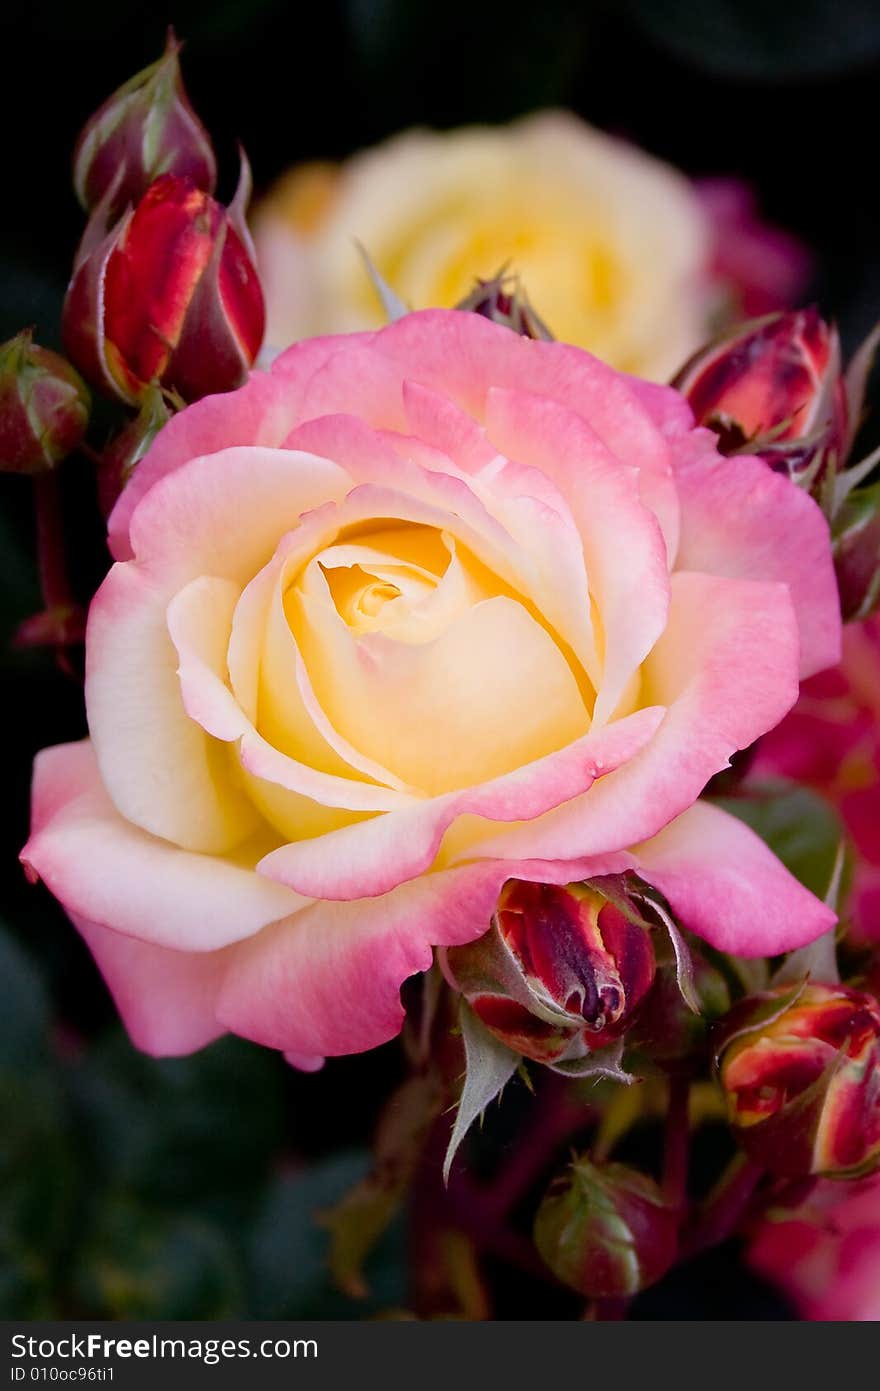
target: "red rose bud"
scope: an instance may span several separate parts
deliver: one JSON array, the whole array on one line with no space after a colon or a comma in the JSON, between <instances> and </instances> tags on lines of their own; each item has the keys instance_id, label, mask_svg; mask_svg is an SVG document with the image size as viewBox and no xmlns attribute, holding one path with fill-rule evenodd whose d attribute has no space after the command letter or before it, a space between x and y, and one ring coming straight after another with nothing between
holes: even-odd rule
<instances>
[{"instance_id":1,"label":"red rose bud","mask_svg":"<svg viewBox=\"0 0 880 1391\"><path fill-rule=\"evenodd\" d=\"M822 319L815 308L772 315L744 324L699 352L682 369L673 383L689 401L697 422L717 432L721 453L757 455L775 470L807 484L814 484L829 466L838 467L846 447L848 412L837 330Z\"/></svg>"},{"instance_id":2,"label":"red rose bud","mask_svg":"<svg viewBox=\"0 0 880 1391\"><path fill-rule=\"evenodd\" d=\"M575 1059L611 1043L627 1029L633 1011L650 988L656 964L649 931L588 885L574 884L562 887L511 879L503 888L491 930L476 942L447 952L448 972L482 1023L507 1046L540 1063Z\"/></svg>"},{"instance_id":3,"label":"red rose bud","mask_svg":"<svg viewBox=\"0 0 880 1391\"><path fill-rule=\"evenodd\" d=\"M552 1183L538 1210L534 1226L534 1240L541 1257L559 1280L589 1298L627 1298L657 1281L670 1267L677 1253L677 1213L667 1205L657 1185L644 1174L619 1163L595 1164L582 1157Z\"/></svg>"},{"instance_id":4,"label":"red rose bud","mask_svg":"<svg viewBox=\"0 0 880 1391\"><path fill-rule=\"evenodd\" d=\"M73 367L62 356L33 343L31 330L26 330L0 346L0 470L28 474L49 470L80 445L89 420L90 398L87 387Z\"/></svg>"},{"instance_id":5,"label":"red rose bud","mask_svg":"<svg viewBox=\"0 0 880 1391\"><path fill-rule=\"evenodd\" d=\"M144 393L138 415L112 440L100 457L97 477L99 502L103 515L107 517L137 465L148 451L160 429L168 422L172 413L160 388L151 385Z\"/></svg>"},{"instance_id":6,"label":"red rose bud","mask_svg":"<svg viewBox=\"0 0 880 1391\"><path fill-rule=\"evenodd\" d=\"M835 571L839 590L842 616L845 622L859 621L869 616L877 607L880 600L880 483L850 492L834 520L832 532Z\"/></svg>"},{"instance_id":7,"label":"red rose bud","mask_svg":"<svg viewBox=\"0 0 880 1391\"><path fill-rule=\"evenodd\" d=\"M239 193L227 211L188 179L169 174L158 179L139 203L102 241L94 230L88 233L66 297L62 324L66 348L76 364L94 384L128 402L138 402L151 382L173 389L186 401L241 386L262 343L265 315L263 297L243 216L248 175L245 167Z\"/></svg>"},{"instance_id":8,"label":"red rose bud","mask_svg":"<svg viewBox=\"0 0 880 1391\"><path fill-rule=\"evenodd\" d=\"M536 340L553 341L553 335L535 311L516 277L509 277L502 273L489 280L477 280L473 291L455 306L459 309L476 313L508 328L522 336Z\"/></svg>"},{"instance_id":9,"label":"red rose bud","mask_svg":"<svg viewBox=\"0 0 880 1391\"><path fill-rule=\"evenodd\" d=\"M838 1178L863 1175L880 1165L880 1006L871 995L842 987L807 984L798 992L785 986L744 1001L732 1011L723 1025L726 1041L720 1054L719 1077L728 1102L730 1118L744 1150L774 1174L795 1178L811 1174Z\"/></svg>"},{"instance_id":10,"label":"red rose bud","mask_svg":"<svg viewBox=\"0 0 880 1391\"><path fill-rule=\"evenodd\" d=\"M171 33L163 57L118 89L89 120L79 136L74 155L74 185L79 202L91 213L109 197L108 216L117 218L127 207L138 202L155 179L169 172L189 179L197 188L212 194L216 181L216 163L209 136L189 103L182 82L179 62L180 44Z\"/></svg>"}]
</instances>

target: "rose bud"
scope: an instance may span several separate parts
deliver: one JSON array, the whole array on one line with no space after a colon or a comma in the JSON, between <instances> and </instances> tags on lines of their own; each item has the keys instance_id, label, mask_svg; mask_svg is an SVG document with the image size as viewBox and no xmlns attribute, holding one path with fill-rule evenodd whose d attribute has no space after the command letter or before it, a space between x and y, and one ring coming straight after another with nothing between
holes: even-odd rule
<instances>
[{"instance_id":1,"label":"rose bud","mask_svg":"<svg viewBox=\"0 0 880 1391\"><path fill-rule=\"evenodd\" d=\"M216 164L210 138L190 105L182 81L179 61L180 45L173 33L169 35L164 56L119 88L87 122L78 139L74 155L74 186L79 201L87 211L92 212L109 197L108 216L117 218L127 206L136 204L156 178L169 172L189 179L197 188L212 194L216 181Z\"/></svg>"},{"instance_id":2,"label":"rose bud","mask_svg":"<svg viewBox=\"0 0 880 1391\"><path fill-rule=\"evenodd\" d=\"M820 479L829 463L833 469L841 463L847 436L848 410L837 331L812 308L781 313L741 325L693 356L673 382L691 404L697 423L709 426L719 437L719 448L723 454L747 453L761 458L774 469L810 486Z\"/></svg>"},{"instance_id":3,"label":"rose bud","mask_svg":"<svg viewBox=\"0 0 880 1391\"><path fill-rule=\"evenodd\" d=\"M449 975L484 1025L507 1046L536 1061L549 1063L581 1057L616 1040L628 1026L633 1011L650 989L656 966L649 929L627 916L595 889L583 884L559 886L510 879L502 891L490 931L470 945L449 950L446 960Z\"/></svg>"},{"instance_id":4,"label":"rose bud","mask_svg":"<svg viewBox=\"0 0 880 1391\"><path fill-rule=\"evenodd\" d=\"M144 393L137 416L113 438L100 456L97 479L99 504L104 516L108 516L137 465L147 452L159 431L170 419L172 413L160 388L151 385Z\"/></svg>"},{"instance_id":5,"label":"rose bud","mask_svg":"<svg viewBox=\"0 0 880 1391\"><path fill-rule=\"evenodd\" d=\"M506 276L503 272L488 280L477 279L472 292L458 303L456 308L479 314L525 337L536 340L553 341L553 335L535 311L517 278Z\"/></svg>"},{"instance_id":6,"label":"rose bud","mask_svg":"<svg viewBox=\"0 0 880 1391\"><path fill-rule=\"evenodd\" d=\"M880 483L850 492L834 520L833 531L834 563L840 597L841 613L845 622L862 620L872 613L880 600Z\"/></svg>"},{"instance_id":7,"label":"rose bud","mask_svg":"<svg viewBox=\"0 0 880 1391\"><path fill-rule=\"evenodd\" d=\"M718 1076L727 1099L730 1118L741 1143L751 1157L777 1175L802 1178L808 1174L842 1178L868 1173L880 1164L880 1007L872 996L840 986L807 984L798 992L784 986L741 1002L725 1020Z\"/></svg>"},{"instance_id":8,"label":"rose bud","mask_svg":"<svg viewBox=\"0 0 880 1391\"><path fill-rule=\"evenodd\" d=\"M32 332L29 328L0 346L0 467L3 471L30 474L49 470L80 445L89 420L90 396L87 387L73 367L59 355L32 342Z\"/></svg>"},{"instance_id":9,"label":"rose bud","mask_svg":"<svg viewBox=\"0 0 880 1391\"><path fill-rule=\"evenodd\" d=\"M136 207L96 246L96 236L89 233L66 296L62 324L66 348L75 362L94 384L132 404L141 399L149 383L159 382L189 402L205 395L231 390L243 383L262 342L264 327L263 298L243 217L247 171L231 208L226 210L188 179L167 173L155 182Z\"/></svg>"},{"instance_id":10,"label":"rose bud","mask_svg":"<svg viewBox=\"0 0 880 1391\"><path fill-rule=\"evenodd\" d=\"M670 1267L676 1255L678 1216L666 1203L656 1182L640 1172L620 1163L595 1163L581 1157L553 1181L538 1210L534 1225L534 1240L541 1257L560 1280L589 1298L623 1298L636 1294L659 1279Z\"/></svg>"}]
</instances>

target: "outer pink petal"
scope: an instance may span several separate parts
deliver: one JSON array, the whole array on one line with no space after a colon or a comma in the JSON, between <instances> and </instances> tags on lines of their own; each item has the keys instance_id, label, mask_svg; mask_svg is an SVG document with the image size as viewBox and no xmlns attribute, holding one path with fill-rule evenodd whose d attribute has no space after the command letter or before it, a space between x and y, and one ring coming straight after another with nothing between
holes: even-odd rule
<instances>
[{"instance_id":1,"label":"outer pink petal","mask_svg":"<svg viewBox=\"0 0 880 1391\"><path fill-rule=\"evenodd\" d=\"M784 477L773 472L763 461L749 457L726 459L718 455L707 432L700 431L690 437L690 446L676 454L676 471L682 510L678 569L705 571L731 577L784 582L789 586L800 631L802 677L807 677L840 661L841 620L827 523L814 500Z\"/></svg>"},{"instance_id":2,"label":"outer pink petal","mask_svg":"<svg viewBox=\"0 0 880 1391\"><path fill-rule=\"evenodd\" d=\"M488 388L498 386L529 390L566 404L583 415L615 454L637 460L644 500L658 515L672 556L677 544L677 504L667 444L624 377L581 350L563 345L530 342L476 315L456 311L428 310L410 315L376 334L368 333L311 340L295 345L277 359L270 374L255 373L240 391L208 398L188 408L166 426L119 500L110 520L111 547L118 559L129 557L128 529L134 509L155 483L189 459L240 444L278 446L295 424L327 413L354 412L380 428L406 429L402 382L407 379L453 398L468 413L480 417Z\"/></svg>"},{"instance_id":3,"label":"outer pink petal","mask_svg":"<svg viewBox=\"0 0 880 1391\"><path fill-rule=\"evenodd\" d=\"M335 500L341 500L351 487L351 478L336 462L293 450L239 447L190 460L156 483L131 517L130 538L135 555L179 585L206 573L234 580L243 585L270 559L281 536L295 528L302 515Z\"/></svg>"},{"instance_id":4,"label":"outer pink petal","mask_svg":"<svg viewBox=\"0 0 880 1391\"><path fill-rule=\"evenodd\" d=\"M349 495L348 505L362 507L364 520L370 517L369 507L373 505L373 518L391 517L449 529L472 549L482 561L515 587L524 577L531 579L530 556L520 551L510 534L479 498L469 480L450 470L447 461L445 471L431 471L395 452L387 438L352 415L331 415L312 420L291 434L290 444L307 450L320 449L330 458L341 460L347 474L357 480L358 487ZM347 518L341 518L340 525L346 524Z\"/></svg>"},{"instance_id":5,"label":"outer pink petal","mask_svg":"<svg viewBox=\"0 0 880 1391\"><path fill-rule=\"evenodd\" d=\"M522 768L474 788L434 798L412 808L394 812L309 840L286 845L270 853L258 866L259 871L313 898L344 900L382 894L423 873L433 862L444 833L458 816L468 814L502 822L527 821L572 798L634 756L650 740L664 714L658 707L643 709ZM594 845L590 853L603 854L605 845Z\"/></svg>"},{"instance_id":6,"label":"outer pink petal","mask_svg":"<svg viewBox=\"0 0 880 1391\"><path fill-rule=\"evenodd\" d=\"M284 923L277 924L237 950L234 964L224 980L217 1015L233 1032L295 1055L338 1054L363 1051L397 1035L404 1017L398 991L405 978L429 967L433 946L458 944L472 940L487 930L503 882L513 875L559 883L629 868L629 856L607 857L568 864L517 864L481 863L423 876L385 895L346 903L320 903Z\"/></svg>"},{"instance_id":7,"label":"outer pink petal","mask_svg":"<svg viewBox=\"0 0 880 1391\"><path fill-rule=\"evenodd\" d=\"M267 924L294 911L304 903L296 894L236 863L185 851L144 833L117 815L102 785L91 744L87 740L42 750L35 761L31 836L20 857L30 872L40 877L72 916L155 945L207 953L259 931Z\"/></svg>"},{"instance_id":8,"label":"outer pink petal","mask_svg":"<svg viewBox=\"0 0 880 1391\"><path fill-rule=\"evenodd\" d=\"M655 837L631 850L641 875L662 891L682 925L721 951L744 957L770 956L808 944L835 924L836 915L800 884L753 831L737 818L701 800Z\"/></svg>"},{"instance_id":9,"label":"outer pink petal","mask_svg":"<svg viewBox=\"0 0 880 1391\"><path fill-rule=\"evenodd\" d=\"M490 462L496 452L487 437L484 428L470 415L446 395L411 380L405 380L403 384L403 397L408 432L428 445L443 452L465 473L474 473Z\"/></svg>"},{"instance_id":10,"label":"outer pink petal","mask_svg":"<svg viewBox=\"0 0 880 1391\"><path fill-rule=\"evenodd\" d=\"M135 1047L155 1056L179 1056L200 1049L227 1031L215 1016L218 992L233 949L203 953L170 950L128 937L71 914L71 919L89 947L113 997Z\"/></svg>"},{"instance_id":11,"label":"outer pink petal","mask_svg":"<svg viewBox=\"0 0 880 1391\"><path fill-rule=\"evenodd\" d=\"M307 340L292 347L284 356L287 367L286 374L253 372L245 385L237 391L206 397L172 418L160 432L146 457L141 461L113 510L108 524L110 549L116 559L130 559L129 525L136 506L157 481L192 459L242 445L278 447L300 416L302 396L315 372L332 356L353 340L342 335ZM369 341L371 334L353 336L359 342Z\"/></svg>"},{"instance_id":12,"label":"outer pink petal","mask_svg":"<svg viewBox=\"0 0 880 1391\"><path fill-rule=\"evenodd\" d=\"M583 350L563 344L528 341L478 315L448 310L428 310L410 314L379 332L374 338L374 349L395 363L408 380L450 397L466 411L481 420L487 391L493 387L528 391L568 406L583 417L613 453L639 466L643 500L658 516L672 557L677 545L677 506L668 445L624 377Z\"/></svg>"},{"instance_id":13,"label":"outer pink petal","mask_svg":"<svg viewBox=\"0 0 880 1391\"><path fill-rule=\"evenodd\" d=\"M672 389L632 380L631 386L671 444L682 511L678 568L746 578L782 581L790 587L800 629L802 678L840 661L841 628L838 596L831 556L828 527L817 505L803 492L759 460L744 455L728 460L718 454L714 435L705 429L694 430L692 410L683 397Z\"/></svg>"},{"instance_id":14,"label":"outer pink petal","mask_svg":"<svg viewBox=\"0 0 880 1391\"><path fill-rule=\"evenodd\" d=\"M129 536L130 520L136 506L158 480L194 458L238 445L280 443L273 436L273 424L279 414L285 414L283 393L268 375L256 371L239 391L204 398L173 417L162 429L148 453L140 462L118 500L108 521L108 539L112 555L119 560L130 559L132 552Z\"/></svg>"}]
</instances>

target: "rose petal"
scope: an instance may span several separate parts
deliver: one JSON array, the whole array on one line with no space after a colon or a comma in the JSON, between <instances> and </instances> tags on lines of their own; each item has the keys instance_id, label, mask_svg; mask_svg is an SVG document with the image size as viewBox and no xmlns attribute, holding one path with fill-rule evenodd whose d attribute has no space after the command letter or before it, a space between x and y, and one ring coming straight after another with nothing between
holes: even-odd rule
<instances>
[{"instance_id":1,"label":"rose petal","mask_svg":"<svg viewBox=\"0 0 880 1391\"><path fill-rule=\"evenodd\" d=\"M180 659L179 673L183 702L189 717L217 739L230 742L239 741L240 764L252 777L245 782L249 793L273 823L293 839L337 828L356 818L337 813L340 808L358 812L382 811L408 805L412 797L372 783L330 775L272 747L257 733L227 687L226 651L239 590L228 581L204 576L183 588L168 607L168 628ZM259 785L264 779L274 784L272 794ZM271 806L264 806L266 797L271 797Z\"/></svg>"},{"instance_id":2,"label":"rose petal","mask_svg":"<svg viewBox=\"0 0 880 1391\"><path fill-rule=\"evenodd\" d=\"M530 824L500 832L480 847L485 855L567 858L623 848L650 837L694 802L711 776L727 765L734 751L746 747L777 722L796 699L798 643L795 619L787 587L685 573L672 575L670 623L646 664L642 697L668 706L666 717L652 740L638 755L593 786L586 795Z\"/></svg>"},{"instance_id":3,"label":"rose petal","mask_svg":"<svg viewBox=\"0 0 880 1391\"><path fill-rule=\"evenodd\" d=\"M705 801L700 801L670 824L659 835L631 850L640 874L664 894L681 924L721 951L744 957L773 956L808 944L834 925L837 916L794 878L761 839L743 822Z\"/></svg>"},{"instance_id":4,"label":"rose petal","mask_svg":"<svg viewBox=\"0 0 880 1391\"><path fill-rule=\"evenodd\" d=\"M108 521L108 538L112 554L119 560L129 559L133 555L128 528L135 508L158 481L198 457L220 453L233 446L279 446L301 414L301 398L313 373L351 340L341 335L310 339L295 345L286 353L288 380L270 373L252 372L247 384L235 391L205 397L172 417L162 430L126 485ZM356 335L358 342L367 341L371 335Z\"/></svg>"},{"instance_id":5,"label":"rose petal","mask_svg":"<svg viewBox=\"0 0 880 1391\"><path fill-rule=\"evenodd\" d=\"M254 833L261 821L251 804L233 784L228 753L185 713L177 671L177 656L166 625L167 584L131 562L114 565L91 605L87 635L86 699L95 754L105 788L120 813L140 828L192 850L223 853Z\"/></svg>"},{"instance_id":6,"label":"rose petal","mask_svg":"<svg viewBox=\"0 0 880 1391\"><path fill-rule=\"evenodd\" d=\"M583 417L611 451L623 459L639 459L641 497L661 523L671 561L677 548L678 508L667 443L639 402L626 378L583 350L560 343L535 343L477 315L453 311L428 310L411 314L375 334L373 348L398 364L407 379L451 398L477 419L481 421L487 392L494 387L529 392L563 404Z\"/></svg>"},{"instance_id":7,"label":"rose petal","mask_svg":"<svg viewBox=\"0 0 880 1391\"><path fill-rule=\"evenodd\" d=\"M246 448L242 447L191 460L155 484L132 515L130 534L135 555L159 569L174 588L199 575L212 574L244 584L272 557L280 537L295 528L304 514L347 495L353 480L338 463L296 450Z\"/></svg>"},{"instance_id":8,"label":"rose petal","mask_svg":"<svg viewBox=\"0 0 880 1391\"><path fill-rule=\"evenodd\" d=\"M699 432L676 453L676 472L682 509L678 567L731 577L785 582L789 587L800 631L801 651L800 674L804 678L840 661L841 626L839 601L826 522L814 500L784 477L774 473L762 460L746 457L724 459L716 453L707 432Z\"/></svg>"},{"instance_id":9,"label":"rose petal","mask_svg":"<svg viewBox=\"0 0 880 1391\"><path fill-rule=\"evenodd\" d=\"M591 429L575 412L525 391L503 391L494 388L489 391L486 410L487 430L493 441L505 453L546 473L567 497L581 534L593 599L599 614L605 639L603 667L593 719L602 724L619 706L628 686L665 626L669 602L668 574L663 539L656 518L639 500L638 471L613 457Z\"/></svg>"},{"instance_id":10,"label":"rose petal","mask_svg":"<svg viewBox=\"0 0 880 1391\"><path fill-rule=\"evenodd\" d=\"M153 1056L181 1056L202 1048L226 1032L216 1015L216 1004L222 980L233 949L196 953L159 947L121 934L71 914L71 920L86 942L109 989L134 1046Z\"/></svg>"},{"instance_id":11,"label":"rose petal","mask_svg":"<svg viewBox=\"0 0 880 1391\"><path fill-rule=\"evenodd\" d=\"M598 675L598 662L587 597L589 593L582 541L562 491L540 471L507 462L495 451L482 472L466 478L445 456L406 436L371 430L353 416L337 415L312 420L291 433L289 444L339 460L357 481L387 487L448 513L445 519L437 512L435 525L444 525L469 546L482 561L525 595L574 653L591 677Z\"/></svg>"},{"instance_id":12,"label":"rose petal","mask_svg":"<svg viewBox=\"0 0 880 1391\"><path fill-rule=\"evenodd\" d=\"M484 599L470 608L432 641L399 642L379 633L352 634L336 610L318 566L310 584L291 591L287 604L295 636L321 706L344 737L382 766L388 766L407 783L432 796L496 778L574 741L587 732L589 718L570 667L550 636L518 602L503 596Z\"/></svg>"},{"instance_id":13,"label":"rose petal","mask_svg":"<svg viewBox=\"0 0 880 1391\"><path fill-rule=\"evenodd\" d=\"M140 831L115 811L102 785L92 747L88 740L42 750L35 762L31 837L21 854L22 862L41 878L70 913L89 922L159 946L202 952L216 950L260 930L263 926L296 910L306 900L253 872L252 864L267 844L254 845L249 866L224 858L190 853Z\"/></svg>"},{"instance_id":14,"label":"rose petal","mask_svg":"<svg viewBox=\"0 0 880 1391\"><path fill-rule=\"evenodd\" d=\"M262 1044L298 1054L344 1054L377 1046L398 1034L404 1017L398 991L405 978L430 966L433 946L462 944L486 931L503 882L514 875L561 883L597 874L618 872L631 864L629 857L608 857L568 864L479 864L424 876L385 895L346 903L324 902L268 930L236 952L234 967L225 976L217 1013L227 1027Z\"/></svg>"},{"instance_id":15,"label":"rose petal","mask_svg":"<svg viewBox=\"0 0 880 1391\"><path fill-rule=\"evenodd\" d=\"M429 800L404 811L390 813L311 841L284 846L269 854L258 866L258 871L292 886L296 885L310 897L339 900L383 894L425 871L433 862L444 834L458 816L468 815L506 822L531 820L546 810L570 799L629 760L649 742L663 717L663 710L655 707L640 711L535 762L480 786Z\"/></svg>"}]
</instances>

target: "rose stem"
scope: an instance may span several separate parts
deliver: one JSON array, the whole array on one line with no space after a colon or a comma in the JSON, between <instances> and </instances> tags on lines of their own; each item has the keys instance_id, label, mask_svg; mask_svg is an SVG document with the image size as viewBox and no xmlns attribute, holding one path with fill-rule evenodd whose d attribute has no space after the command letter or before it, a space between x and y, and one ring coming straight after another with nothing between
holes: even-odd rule
<instances>
[{"instance_id":1,"label":"rose stem","mask_svg":"<svg viewBox=\"0 0 880 1391\"><path fill-rule=\"evenodd\" d=\"M625 1297L614 1298L594 1299L588 1302L581 1317L581 1321L622 1321L626 1320L631 1300Z\"/></svg>"},{"instance_id":2,"label":"rose stem","mask_svg":"<svg viewBox=\"0 0 880 1391\"><path fill-rule=\"evenodd\" d=\"M539 1176L559 1144L575 1131L589 1124L590 1116L583 1106L573 1100L563 1078L551 1073L539 1091L535 1104L508 1164L493 1180L481 1200L494 1217L500 1218L510 1210Z\"/></svg>"},{"instance_id":3,"label":"rose stem","mask_svg":"<svg viewBox=\"0 0 880 1391\"><path fill-rule=\"evenodd\" d=\"M757 1186L764 1175L764 1169L741 1153L735 1156L706 1200L695 1224L683 1241L681 1254L685 1258L690 1258L720 1243L733 1233L748 1208Z\"/></svg>"},{"instance_id":4,"label":"rose stem","mask_svg":"<svg viewBox=\"0 0 880 1391\"><path fill-rule=\"evenodd\" d=\"M61 502L57 471L51 470L33 476L36 514L37 555L42 595L47 609L69 607L72 600L66 565Z\"/></svg>"},{"instance_id":5,"label":"rose stem","mask_svg":"<svg viewBox=\"0 0 880 1391\"><path fill-rule=\"evenodd\" d=\"M673 1073L668 1073L668 1097L665 1130L663 1185L664 1195L670 1206L680 1210L684 1209L686 1198L689 1152L689 1101L690 1085L687 1078Z\"/></svg>"}]
</instances>

